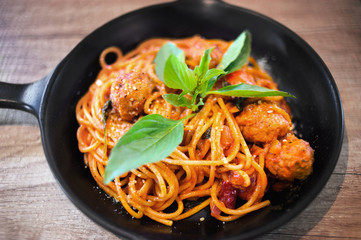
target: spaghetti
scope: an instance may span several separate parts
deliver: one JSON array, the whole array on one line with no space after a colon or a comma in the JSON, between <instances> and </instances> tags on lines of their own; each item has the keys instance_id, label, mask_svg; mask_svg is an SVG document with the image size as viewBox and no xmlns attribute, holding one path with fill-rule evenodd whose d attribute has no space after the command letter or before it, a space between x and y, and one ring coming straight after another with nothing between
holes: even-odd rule
<instances>
[{"instance_id":1,"label":"spaghetti","mask_svg":"<svg viewBox=\"0 0 361 240\"><path fill-rule=\"evenodd\" d=\"M303 178L310 174L313 160L313 151L306 142L297 138L293 135L289 108L283 97L268 97L253 99L244 99L213 95L207 96L205 104L197 114L184 122L184 136L182 142L173 153L161 161L145 165L117 177L106 186L103 182L104 170L111 150L122 135L142 116L155 113L171 119L177 120L191 114L192 110L182 107L175 107L163 99L162 95L175 91L165 86L158 78L154 69L154 59L158 51L166 42L171 41L184 51L186 64L192 69L199 63L204 50L214 46L210 68L216 66L232 42L215 39L210 40L195 36L184 39L151 39L142 43L135 49L125 55L116 47L107 48L100 54L100 64L102 68L89 90L79 101L76 108L76 117L80 125L77 132L80 151L84 153L84 160L97 184L108 194L120 202L130 215L136 218L148 217L156 221L169 226L178 221L193 215L210 205L212 216L221 221L232 221L248 213L269 206L270 200L262 200L267 188L269 177L291 182L295 179ZM242 82L270 88L277 89L276 85L268 74L260 68L255 59L249 57L249 62L239 70L219 80L214 87ZM106 119L102 113L107 102L127 87L127 93L122 101L114 101ZM107 64L106 57L110 54L116 54L116 62ZM184 201L196 201L196 205L188 210L185 206ZM119 114L118 108L130 109L126 114ZM302 155L306 148L307 158ZM301 166L299 159L305 159ZM289 164L285 168L284 160Z\"/></svg>"}]
</instances>

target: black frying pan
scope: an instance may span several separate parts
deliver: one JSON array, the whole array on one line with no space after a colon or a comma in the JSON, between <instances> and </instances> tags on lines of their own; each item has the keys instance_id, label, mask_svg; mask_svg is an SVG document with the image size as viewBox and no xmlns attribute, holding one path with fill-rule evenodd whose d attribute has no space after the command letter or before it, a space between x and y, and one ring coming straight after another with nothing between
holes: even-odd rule
<instances>
[{"instance_id":1,"label":"black frying pan","mask_svg":"<svg viewBox=\"0 0 361 240\"><path fill-rule=\"evenodd\" d=\"M0 83L0 107L24 110L33 114L38 118L42 136L42 141L46 157L55 177L67 195L78 208L97 223L119 236L135 239L238 239L254 237L276 228L285 223L302 211L317 195L325 185L334 169L340 153L344 128L342 107L336 85L330 73L318 55L299 37L291 31L278 23L262 15L215 0L203 1L182 0L175 2L148 7L122 16L102 26L80 42L50 74L38 82L22 85ZM87 90L99 71L98 56L103 49L112 45L118 45L125 53L144 40L153 37L181 38L198 34L207 38L221 38L227 40L235 39L244 29L249 29L253 36L251 55L258 59L263 59L280 88L295 95L298 99L288 99L294 114L294 120L297 132L310 142L315 151L315 161L313 173L307 180L299 184L293 192L277 194L270 191L264 197L271 200L272 205L235 221L224 224L211 218L207 209L190 218L174 223L174 227L167 227L145 218L140 220L132 219L122 208L120 204L107 197L105 193L98 189L88 170L84 168L83 157L77 148L76 131L78 126L75 116L75 107L78 100ZM201 216L206 216L205 222L198 221Z\"/></svg>"}]
</instances>

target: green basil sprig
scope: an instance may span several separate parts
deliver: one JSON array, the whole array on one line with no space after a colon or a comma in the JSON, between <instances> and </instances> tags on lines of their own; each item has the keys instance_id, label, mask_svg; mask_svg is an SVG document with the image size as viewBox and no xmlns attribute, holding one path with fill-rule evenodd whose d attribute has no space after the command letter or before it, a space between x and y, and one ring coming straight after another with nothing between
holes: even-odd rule
<instances>
[{"instance_id":1,"label":"green basil sprig","mask_svg":"<svg viewBox=\"0 0 361 240\"><path fill-rule=\"evenodd\" d=\"M217 67L226 71L227 71L227 74L231 73L240 69L243 65L247 63L249 55L250 55L251 47L251 36L250 31L246 30L240 34L231 45L223 56L221 60L221 61Z\"/></svg>"},{"instance_id":2,"label":"green basil sprig","mask_svg":"<svg viewBox=\"0 0 361 240\"><path fill-rule=\"evenodd\" d=\"M104 158L104 157L107 152L108 139L107 138L107 130L106 123L109 116L109 113L112 108L112 104L111 100L108 100L104 105L102 109L102 120L104 131L103 130L104 138L104 142L103 155L104 153L103 160Z\"/></svg>"},{"instance_id":3,"label":"green basil sprig","mask_svg":"<svg viewBox=\"0 0 361 240\"><path fill-rule=\"evenodd\" d=\"M277 96L294 97L294 96L286 92L274 90L254 85L246 84L247 83L242 83L240 84L234 85L230 85L217 90L209 91L208 90L207 94L214 94L227 96L242 97L247 98L245 97L251 98L249 97L255 98L259 97L272 96Z\"/></svg>"},{"instance_id":4,"label":"green basil sprig","mask_svg":"<svg viewBox=\"0 0 361 240\"><path fill-rule=\"evenodd\" d=\"M167 119L160 115L156 114L152 114L143 117L134 124L130 130L121 137L112 150L107 164L105 169L103 182L107 184L116 177L124 173L137 168L145 164L156 162L170 155L183 140L183 121L187 118L194 116L190 115L184 119L176 120Z\"/></svg>"},{"instance_id":5,"label":"green basil sprig","mask_svg":"<svg viewBox=\"0 0 361 240\"><path fill-rule=\"evenodd\" d=\"M251 36L250 32L246 30L239 35L231 45L223 56L220 62L216 68L209 69L209 65L211 58L211 53L213 49L207 49L201 59L199 66L196 66L194 70L189 69L185 62L181 49L177 48L173 43L166 43L160 50L155 58L156 70L157 76L170 88L182 90L181 94L166 94L162 97L174 106L191 108L193 111L197 111L199 106L204 104L203 99L210 94L214 94L241 97L256 97L279 96L284 96L293 97L291 94L258 86L242 83L237 85L227 86L217 90L211 90L215 83L220 77L238 70L247 63L251 48ZM189 98L184 96L188 94Z\"/></svg>"},{"instance_id":6,"label":"green basil sprig","mask_svg":"<svg viewBox=\"0 0 361 240\"><path fill-rule=\"evenodd\" d=\"M185 56L184 52L175 45L174 43L168 42L159 50L157 56L156 54L155 63L156 61L155 69L156 73L160 80L164 82L163 76L164 72L165 64L170 55L173 54L182 61L184 62Z\"/></svg>"},{"instance_id":7,"label":"green basil sprig","mask_svg":"<svg viewBox=\"0 0 361 240\"><path fill-rule=\"evenodd\" d=\"M193 71L188 67L184 61L182 61L173 54L170 54L165 64L163 79L165 84L169 87L174 89L178 89L182 90L182 93L178 95L176 94L167 94L163 95L163 98L170 103L175 106L184 106L189 108L195 111L198 110L198 106L203 104L202 98L198 99L198 95L204 93L207 89L207 87L212 78L215 78L226 73L220 69L209 69L209 63L212 57L210 56L212 49L207 49L201 59L199 67L197 65ZM190 100L183 95L188 94L193 98Z\"/></svg>"}]
</instances>

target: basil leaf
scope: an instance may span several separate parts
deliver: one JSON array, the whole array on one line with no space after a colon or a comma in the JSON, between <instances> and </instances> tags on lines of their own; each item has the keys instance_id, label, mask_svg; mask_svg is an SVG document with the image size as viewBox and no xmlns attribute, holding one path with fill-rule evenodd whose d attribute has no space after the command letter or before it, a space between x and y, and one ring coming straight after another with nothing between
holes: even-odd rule
<instances>
[{"instance_id":1,"label":"basil leaf","mask_svg":"<svg viewBox=\"0 0 361 240\"><path fill-rule=\"evenodd\" d=\"M155 63L155 68L156 74L160 80L164 82L164 76L163 78L164 72L165 64L167 60L171 54L174 54L179 60L184 61L185 57L185 55L183 51L177 47L174 43L170 42L167 42L158 52L156 56L154 61Z\"/></svg>"},{"instance_id":2,"label":"basil leaf","mask_svg":"<svg viewBox=\"0 0 361 240\"><path fill-rule=\"evenodd\" d=\"M108 145L107 133L107 129L106 122L107 124L107 119L112 108L112 101L109 99L104 105L102 109L102 119L104 130L103 132L104 136L104 137L103 158L104 159L107 153Z\"/></svg>"},{"instance_id":3,"label":"basil leaf","mask_svg":"<svg viewBox=\"0 0 361 240\"><path fill-rule=\"evenodd\" d=\"M204 139L209 139L211 137L211 133L212 127L210 127L202 134L201 138Z\"/></svg>"},{"instance_id":4,"label":"basil leaf","mask_svg":"<svg viewBox=\"0 0 361 240\"><path fill-rule=\"evenodd\" d=\"M194 71L198 79L197 84L198 84L197 89L199 94L203 95L207 90L210 90L214 84L212 80L212 86L210 86L210 89L208 89L209 87L209 81L213 78L217 79L220 75L227 73L220 69L209 69L209 64L211 60L211 52L213 51L213 47L205 51L201 59L199 66L195 67Z\"/></svg>"},{"instance_id":5,"label":"basil leaf","mask_svg":"<svg viewBox=\"0 0 361 240\"><path fill-rule=\"evenodd\" d=\"M196 67L195 72L197 74L198 78L201 78L206 74L209 69L209 65L211 58L211 56L210 55L213 49L212 47L211 49L207 49L204 53L201 59L199 66Z\"/></svg>"},{"instance_id":6,"label":"basil leaf","mask_svg":"<svg viewBox=\"0 0 361 240\"><path fill-rule=\"evenodd\" d=\"M173 105L177 107L183 107L192 108L192 101L189 99L181 95L173 94L166 94L162 96L166 101Z\"/></svg>"},{"instance_id":7,"label":"basil leaf","mask_svg":"<svg viewBox=\"0 0 361 240\"><path fill-rule=\"evenodd\" d=\"M185 62L180 61L174 54L171 54L165 64L164 73L164 81L167 86L174 89L180 89L186 92L186 93L191 92L197 87L197 82L194 75L193 70L189 69Z\"/></svg>"},{"instance_id":8,"label":"basil leaf","mask_svg":"<svg viewBox=\"0 0 361 240\"><path fill-rule=\"evenodd\" d=\"M200 95L203 97L205 97L207 94L207 92L211 91L212 88L218 79L217 77L212 77L214 78L211 78L208 82L206 86L206 88L202 94Z\"/></svg>"},{"instance_id":9,"label":"basil leaf","mask_svg":"<svg viewBox=\"0 0 361 240\"><path fill-rule=\"evenodd\" d=\"M243 111L243 105L242 105L245 100L245 98L239 97L240 98L236 98L236 99L235 103L234 103L237 108L239 111Z\"/></svg>"},{"instance_id":10,"label":"basil leaf","mask_svg":"<svg viewBox=\"0 0 361 240\"><path fill-rule=\"evenodd\" d=\"M104 105L102 109L102 120L104 127L106 124L106 122L109 115L109 112L112 108L112 104L111 100L108 100Z\"/></svg>"},{"instance_id":11,"label":"basil leaf","mask_svg":"<svg viewBox=\"0 0 361 240\"><path fill-rule=\"evenodd\" d=\"M227 73L222 70L213 68L214 69L209 69L205 75L203 77L201 81L201 84L198 86L199 94L200 92L203 97L203 94L211 89L221 74L222 75Z\"/></svg>"},{"instance_id":12,"label":"basil leaf","mask_svg":"<svg viewBox=\"0 0 361 240\"><path fill-rule=\"evenodd\" d=\"M208 85L208 83L210 80L210 79L214 78L218 79L220 75L222 75L226 74L226 72L220 69L212 68L214 69L209 69L205 75L204 75L202 80L202 84L205 83Z\"/></svg>"},{"instance_id":13,"label":"basil leaf","mask_svg":"<svg viewBox=\"0 0 361 240\"><path fill-rule=\"evenodd\" d=\"M112 150L104 173L104 183L107 184L116 177L124 173L137 168L145 164L156 162L163 159L171 154L181 142L183 138L183 119L179 120L173 120L165 118L157 114L152 114L144 117L137 121L129 131L121 137Z\"/></svg>"},{"instance_id":14,"label":"basil leaf","mask_svg":"<svg viewBox=\"0 0 361 240\"><path fill-rule=\"evenodd\" d=\"M295 98L294 96L286 92L274 90L254 85L243 83L240 84L227 86L223 88L217 90L211 91L206 92L206 95L210 94L214 94L230 96L241 97L259 97L276 96L280 96L291 97Z\"/></svg>"},{"instance_id":15,"label":"basil leaf","mask_svg":"<svg viewBox=\"0 0 361 240\"><path fill-rule=\"evenodd\" d=\"M246 30L244 31L243 31L231 45L223 56L217 68L220 69L227 71L227 73L231 73L241 68L248 60L249 55L251 50L251 36L250 31Z\"/></svg>"}]
</instances>

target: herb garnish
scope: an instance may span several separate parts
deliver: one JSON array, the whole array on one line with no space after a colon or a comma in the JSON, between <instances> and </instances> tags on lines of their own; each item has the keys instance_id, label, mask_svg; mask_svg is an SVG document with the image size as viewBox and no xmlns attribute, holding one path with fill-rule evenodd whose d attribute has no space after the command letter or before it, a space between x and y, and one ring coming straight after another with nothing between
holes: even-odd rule
<instances>
[{"instance_id":1,"label":"herb garnish","mask_svg":"<svg viewBox=\"0 0 361 240\"><path fill-rule=\"evenodd\" d=\"M112 108L112 104L111 100L108 100L104 105L102 109L102 120L104 131L103 130L104 136L104 141L103 156L103 160L107 155L107 147L108 143L107 136L107 131L106 124L109 114L109 113Z\"/></svg>"},{"instance_id":2,"label":"herb garnish","mask_svg":"<svg viewBox=\"0 0 361 240\"><path fill-rule=\"evenodd\" d=\"M173 120L165 118L158 114L152 114L143 117L134 124L131 129L122 136L112 150L111 154L107 163L104 175L104 183L107 184L116 177L122 174L145 164L156 162L170 155L174 150L183 140L183 121L194 115L189 115L188 117L178 120Z\"/></svg>"},{"instance_id":3,"label":"herb garnish","mask_svg":"<svg viewBox=\"0 0 361 240\"><path fill-rule=\"evenodd\" d=\"M283 96L294 97L288 93L269 89L249 84L242 83L237 85L226 86L217 90L211 90L215 83L220 77L238 70L247 63L251 47L251 34L246 30L238 36L225 53L217 67L209 70L209 65L211 58L211 53L213 49L207 49L201 59L199 66L196 66L194 70L189 69L184 60L184 53L172 43L166 43L159 51L155 60L157 76L170 88L182 90L182 94L166 94L162 97L174 106L191 108L193 111L197 111L199 106L204 104L203 100L207 95L212 94L240 97L255 97L278 96Z\"/></svg>"},{"instance_id":4,"label":"herb garnish","mask_svg":"<svg viewBox=\"0 0 361 240\"><path fill-rule=\"evenodd\" d=\"M237 37L223 56L217 68L209 69L212 49L207 49L202 57L199 65L192 70L186 65L184 52L171 42L166 43L159 51L155 59L155 70L158 78L166 84L170 88L182 90L181 94L166 94L162 97L168 102L175 106L191 108L194 112L198 111L198 107L204 104L203 100L207 95L212 94L240 97L255 97L280 96L295 97L288 93L243 83L236 85L230 85L216 90L212 90L215 83L220 77L238 70L247 63L251 47L251 34L246 30ZM163 159L171 154L181 142L183 138L183 123L184 119L176 120L167 119L160 115L156 114L152 114L144 117L137 121L129 131L121 137L112 150L111 154L105 169L104 178L104 183L107 184L117 176L146 164L156 162Z\"/></svg>"},{"instance_id":5,"label":"herb garnish","mask_svg":"<svg viewBox=\"0 0 361 240\"><path fill-rule=\"evenodd\" d=\"M196 66L194 70L189 69L185 62L180 60L174 54L170 54L165 64L164 75L164 83L169 87L175 89L179 89L183 91L180 95L174 94L167 94L163 95L163 98L170 103L175 106L184 106L196 111L198 110L198 106L203 105L203 97L205 97L205 94L208 89L208 85L213 78L217 79L220 76L225 74L226 72L220 69L209 69L209 63L211 59L210 53L214 49L207 49L201 59L199 66ZM191 98L191 100L185 97L187 93ZM213 80L211 84L214 84Z\"/></svg>"}]
</instances>

